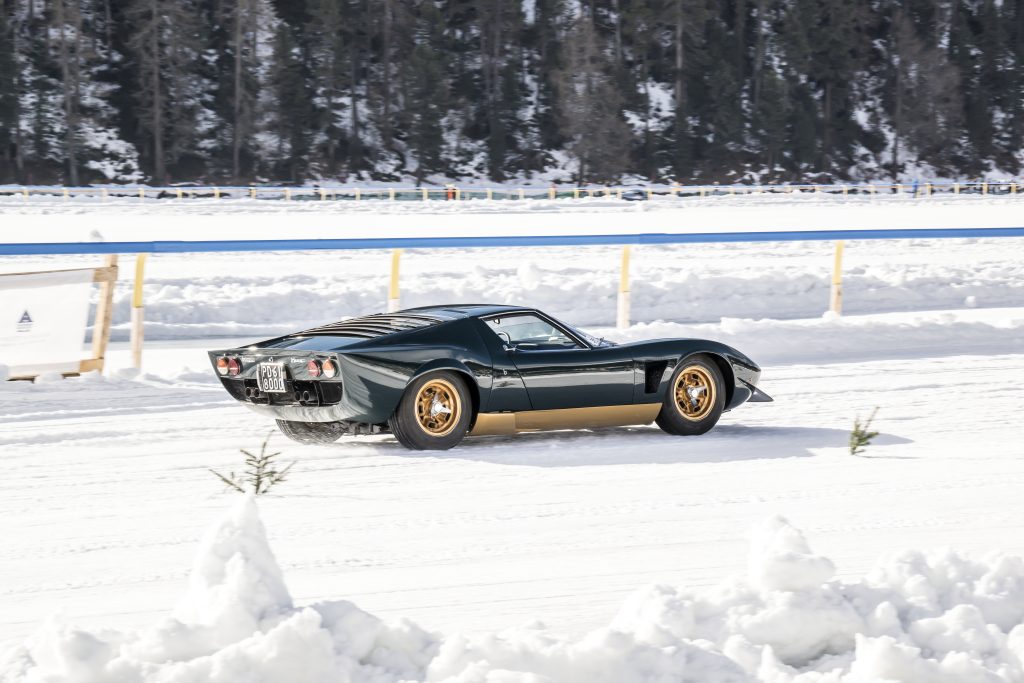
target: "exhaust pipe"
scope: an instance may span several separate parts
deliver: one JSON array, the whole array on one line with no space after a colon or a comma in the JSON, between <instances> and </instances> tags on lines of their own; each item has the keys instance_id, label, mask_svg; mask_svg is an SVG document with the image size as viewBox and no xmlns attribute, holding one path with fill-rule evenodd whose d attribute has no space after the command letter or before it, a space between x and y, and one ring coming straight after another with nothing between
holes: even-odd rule
<instances>
[{"instance_id":1,"label":"exhaust pipe","mask_svg":"<svg viewBox=\"0 0 1024 683\"><path fill-rule=\"evenodd\" d=\"M306 403L313 402L315 399L315 395L308 391L303 391L301 397L301 402Z\"/></svg>"},{"instance_id":2,"label":"exhaust pipe","mask_svg":"<svg viewBox=\"0 0 1024 683\"><path fill-rule=\"evenodd\" d=\"M246 398L251 399L255 399L259 397L260 393L259 389L251 387L245 387L245 394Z\"/></svg>"}]
</instances>

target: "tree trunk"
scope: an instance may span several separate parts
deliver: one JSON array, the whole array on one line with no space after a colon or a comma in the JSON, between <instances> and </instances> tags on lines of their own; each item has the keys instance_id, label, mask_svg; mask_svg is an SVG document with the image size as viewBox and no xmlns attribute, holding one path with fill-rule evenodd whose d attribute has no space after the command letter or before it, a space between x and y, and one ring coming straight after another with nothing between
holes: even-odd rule
<instances>
[{"instance_id":1,"label":"tree trunk","mask_svg":"<svg viewBox=\"0 0 1024 683\"><path fill-rule=\"evenodd\" d=\"M362 169L362 147L360 137L360 127L358 93L359 75L359 48L357 40L357 29L353 29L353 38L351 44L351 59L350 86L351 90L350 141L350 150L351 170L356 171Z\"/></svg>"},{"instance_id":2,"label":"tree trunk","mask_svg":"<svg viewBox=\"0 0 1024 683\"><path fill-rule=\"evenodd\" d=\"M383 145L385 149L389 150L393 148L392 138L391 115L391 50L392 0L384 0L383 17L382 55L383 69L383 116L382 129Z\"/></svg>"},{"instance_id":3,"label":"tree trunk","mask_svg":"<svg viewBox=\"0 0 1024 683\"><path fill-rule=\"evenodd\" d=\"M755 110L760 103L762 83L762 72L765 56L765 36L766 10L767 0L758 0L756 32L755 55L753 69L753 102Z\"/></svg>"},{"instance_id":4,"label":"tree trunk","mask_svg":"<svg viewBox=\"0 0 1024 683\"><path fill-rule=\"evenodd\" d=\"M676 0L675 35L675 58L674 62L675 71L674 78L675 116L674 120L675 146L674 165L677 178L683 173L684 141L686 130L685 110L686 98L684 74L684 36L684 0Z\"/></svg>"},{"instance_id":5,"label":"tree trunk","mask_svg":"<svg viewBox=\"0 0 1024 683\"><path fill-rule=\"evenodd\" d=\"M153 142L154 164L154 182L158 184L165 184L166 178L165 158L163 143L163 111L161 73L161 60L159 35L161 18L157 0L150 0L151 18L152 22L151 39L152 59L151 70L153 93Z\"/></svg>"},{"instance_id":6,"label":"tree trunk","mask_svg":"<svg viewBox=\"0 0 1024 683\"><path fill-rule=\"evenodd\" d=\"M74 98L78 88L72 81L72 72L66 34L66 23L65 0L56 0L56 17L59 27L61 74L65 116L66 135L65 140L69 184L75 186L79 185L77 155L77 113Z\"/></svg>"},{"instance_id":7,"label":"tree trunk","mask_svg":"<svg viewBox=\"0 0 1024 683\"><path fill-rule=\"evenodd\" d=\"M620 6L620 0L612 0L612 9L615 15L614 36L615 61L617 67L622 65L622 14Z\"/></svg>"},{"instance_id":8,"label":"tree trunk","mask_svg":"<svg viewBox=\"0 0 1024 683\"><path fill-rule=\"evenodd\" d=\"M242 22L247 3L243 0L237 0L235 5L234 38L234 90L233 115L232 166L232 178L237 185L240 181L240 173L242 138L242 93L243 37Z\"/></svg>"}]
</instances>

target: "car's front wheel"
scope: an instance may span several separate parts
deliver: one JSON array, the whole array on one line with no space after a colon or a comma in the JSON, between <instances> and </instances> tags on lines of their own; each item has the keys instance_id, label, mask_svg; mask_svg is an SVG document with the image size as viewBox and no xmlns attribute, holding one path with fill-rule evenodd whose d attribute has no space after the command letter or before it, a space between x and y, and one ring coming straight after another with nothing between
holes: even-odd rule
<instances>
[{"instance_id":1,"label":"car's front wheel","mask_svg":"<svg viewBox=\"0 0 1024 683\"><path fill-rule=\"evenodd\" d=\"M419 377L409 384L398 406L389 421L391 431L402 445L411 450L447 450L461 442L468 430L472 415L472 401L465 381L456 372L440 371Z\"/></svg>"},{"instance_id":2,"label":"car's front wheel","mask_svg":"<svg viewBox=\"0 0 1024 683\"><path fill-rule=\"evenodd\" d=\"M279 430L290 439L301 444L310 445L325 445L337 441L344 433L343 425L336 423L307 422L276 420Z\"/></svg>"},{"instance_id":3,"label":"car's front wheel","mask_svg":"<svg viewBox=\"0 0 1024 683\"><path fill-rule=\"evenodd\" d=\"M672 435L697 435L705 433L714 427L723 413L725 402L725 388L722 374L714 361L705 356L696 356L682 360L674 372L656 422L661 429Z\"/></svg>"}]
</instances>

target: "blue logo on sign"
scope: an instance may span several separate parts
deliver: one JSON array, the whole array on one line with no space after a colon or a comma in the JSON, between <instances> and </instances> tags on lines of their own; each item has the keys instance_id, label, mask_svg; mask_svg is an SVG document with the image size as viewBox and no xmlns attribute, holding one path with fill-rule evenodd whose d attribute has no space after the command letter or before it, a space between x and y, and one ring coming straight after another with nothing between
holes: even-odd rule
<instances>
[{"instance_id":1,"label":"blue logo on sign","mask_svg":"<svg viewBox=\"0 0 1024 683\"><path fill-rule=\"evenodd\" d=\"M28 311L25 310L19 320L17 324L17 332L30 332L32 327L33 321Z\"/></svg>"}]
</instances>

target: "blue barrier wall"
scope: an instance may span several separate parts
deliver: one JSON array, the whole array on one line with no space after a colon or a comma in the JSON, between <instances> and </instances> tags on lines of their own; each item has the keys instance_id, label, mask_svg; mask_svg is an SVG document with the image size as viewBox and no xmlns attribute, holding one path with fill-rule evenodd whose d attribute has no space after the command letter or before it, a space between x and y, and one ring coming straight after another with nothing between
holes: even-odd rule
<instances>
[{"instance_id":1,"label":"blue barrier wall","mask_svg":"<svg viewBox=\"0 0 1024 683\"><path fill-rule=\"evenodd\" d=\"M907 239L937 239L1003 237L1024 237L1024 227L991 227L987 228L967 228L781 231L718 233L654 233L532 236L528 235L329 239L239 240L207 240L183 241L0 243L0 255L32 255L229 252L389 249L398 248L438 248L629 245L662 244L858 240Z\"/></svg>"}]
</instances>

